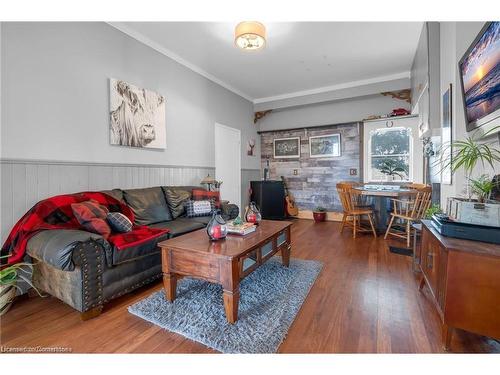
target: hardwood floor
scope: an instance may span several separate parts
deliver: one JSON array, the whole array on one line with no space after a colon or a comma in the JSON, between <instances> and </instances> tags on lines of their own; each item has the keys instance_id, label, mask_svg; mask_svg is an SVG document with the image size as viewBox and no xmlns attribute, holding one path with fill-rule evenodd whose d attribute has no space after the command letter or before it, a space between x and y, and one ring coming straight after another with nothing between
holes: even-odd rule
<instances>
[{"instance_id":1,"label":"hardwood floor","mask_svg":"<svg viewBox=\"0 0 500 375\"><path fill-rule=\"evenodd\" d=\"M411 271L411 258L389 252L386 241L381 237L375 239L370 235L362 235L354 240L350 232L339 233L340 223L326 222L317 224L308 220L296 220L292 227L292 257L318 260L324 262L324 267L278 351L286 353L442 353L439 318L432 306L426 288L422 293L418 291L419 276ZM163 287L159 282L122 297L105 306L101 316L85 322L80 321L79 314L68 306L54 298L34 298L18 301L0 322L1 333L0 342L2 346L11 347L39 346L46 347L70 347L75 352L183 353L209 353L214 352L203 345L162 329L128 313L126 307ZM457 330L451 345L452 352L500 352L500 343L494 340Z\"/></svg>"}]
</instances>

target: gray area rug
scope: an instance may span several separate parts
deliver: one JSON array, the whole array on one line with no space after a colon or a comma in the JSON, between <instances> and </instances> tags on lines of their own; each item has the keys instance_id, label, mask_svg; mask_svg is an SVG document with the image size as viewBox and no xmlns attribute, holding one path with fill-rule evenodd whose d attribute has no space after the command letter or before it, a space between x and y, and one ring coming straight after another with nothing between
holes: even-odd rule
<instances>
[{"instance_id":1,"label":"gray area rug","mask_svg":"<svg viewBox=\"0 0 500 375\"><path fill-rule=\"evenodd\" d=\"M224 353L275 353L279 347L322 267L322 262L294 259L290 259L290 268L282 267L281 257L274 257L243 280L240 285L240 299L238 321L233 325L227 323L224 311L221 286L190 278L185 278L178 283L176 300L172 303L167 302L163 290L157 292L129 307L128 311L133 314L170 331L177 333Z\"/></svg>"}]
</instances>

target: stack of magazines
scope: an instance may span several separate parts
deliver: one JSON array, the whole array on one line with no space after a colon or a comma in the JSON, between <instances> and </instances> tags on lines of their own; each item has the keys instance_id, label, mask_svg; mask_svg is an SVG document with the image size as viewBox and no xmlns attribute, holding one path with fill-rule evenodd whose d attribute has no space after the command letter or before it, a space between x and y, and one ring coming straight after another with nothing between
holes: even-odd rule
<instances>
[{"instance_id":1,"label":"stack of magazines","mask_svg":"<svg viewBox=\"0 0 500 375\"><path fill-rule=\"evenodd\" d=\"M231 221L227 223L228 234L246 235L255 231L257 226L253 223L249 223L233 224L235 223Z\"/></svg>"}]
</instances>

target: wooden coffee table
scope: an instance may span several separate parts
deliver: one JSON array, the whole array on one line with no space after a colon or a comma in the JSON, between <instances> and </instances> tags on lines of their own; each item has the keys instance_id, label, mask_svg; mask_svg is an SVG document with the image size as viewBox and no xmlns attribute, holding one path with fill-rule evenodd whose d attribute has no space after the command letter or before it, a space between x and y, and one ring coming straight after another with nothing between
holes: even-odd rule
<instances>
[{"instance_id":1,"label":"wooden coffee table","mask_svg":"<svg viewBox=\"0 0 500 375\"><path fill-rule=\"evenodd\" d=\"M227 322L233 323L237 321L239 298L239 287L240 281L279 251L281 252L283 265L288 267L291 247L290 227L292 223L285 221L275 221L263 220L255 232L245 236L229 235L223 240L214 242L210 241L204 228L197 231L158 243L162 251L162 263L163 279L166 297L171 302L175 300L177 281L179 277L188 276L198 278L223 285L223 299Z\"/></svg>"}]
</instances>

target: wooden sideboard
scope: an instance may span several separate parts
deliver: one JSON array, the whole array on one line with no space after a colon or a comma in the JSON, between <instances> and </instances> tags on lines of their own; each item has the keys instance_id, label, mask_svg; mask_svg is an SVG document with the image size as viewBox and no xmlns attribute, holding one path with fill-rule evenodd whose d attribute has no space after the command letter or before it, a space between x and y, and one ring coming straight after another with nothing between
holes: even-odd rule
<instances>
[{"instance_id":1,"label":"wooden sideboard","mask_svg":"<svg viewBox=\"0 0 500 375\"><path fill-rule=\"evenodd\" d=\"M442 236L436 231L428 220L423 220L420 265L423 276L419 289L422 289L425 285L429 287L433 300L442 321L442 336L444 348L449 350L451 339L454 327L500 340L500 245L491 244L483 242L464 240Z\"/></svg>"}]
</instances>

